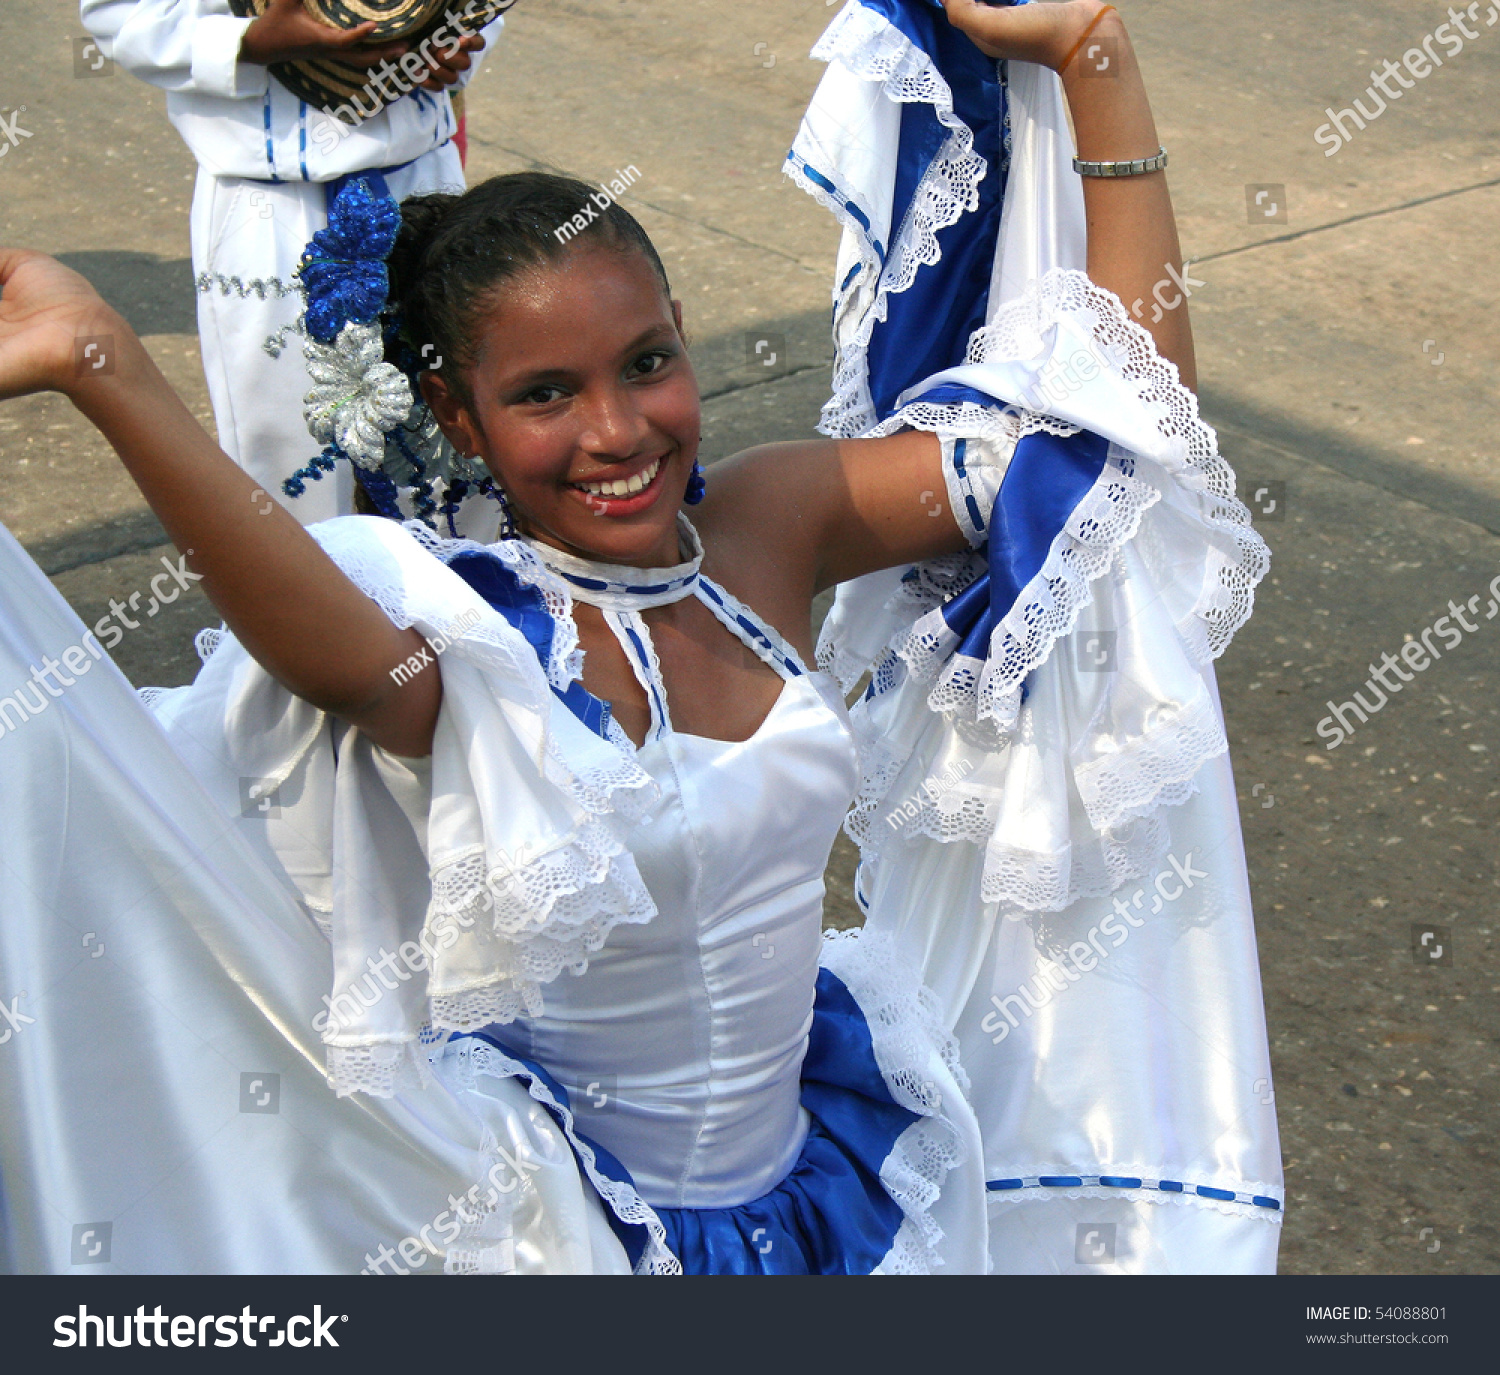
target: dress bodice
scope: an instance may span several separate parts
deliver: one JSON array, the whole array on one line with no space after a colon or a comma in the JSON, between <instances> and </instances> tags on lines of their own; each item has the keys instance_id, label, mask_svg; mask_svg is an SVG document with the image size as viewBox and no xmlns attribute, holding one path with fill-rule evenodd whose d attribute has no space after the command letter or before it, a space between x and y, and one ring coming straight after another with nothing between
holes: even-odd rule
<instances>
[{"instance_id":1,"label":"dress bodice","mask_svg":"<svg viewBox=\"0 0 1500 1375\"><path fill-rule=\"evenodd\" d=\"M661 803L635 831L630 848L659 912L649 923L616 929L582 976L560 979L547 989L544 1013L504 1028L506 1041L568 1086L581 1131L621 1159L646 1202L667 1207L728 1207L758 1196L782 1178L800 1150L807 1122L799 1103L799 1076L810 1024L821 939L823 873L831 846L857 785L855 757L842 700L830 679L806 672L783 643L747 615L736 631L784 676L782 691L758 731L741 743L679 733L659 719L638 756L661 788ZM720 590L704 586L709 605Z\"/></svg>"}]
</instances>

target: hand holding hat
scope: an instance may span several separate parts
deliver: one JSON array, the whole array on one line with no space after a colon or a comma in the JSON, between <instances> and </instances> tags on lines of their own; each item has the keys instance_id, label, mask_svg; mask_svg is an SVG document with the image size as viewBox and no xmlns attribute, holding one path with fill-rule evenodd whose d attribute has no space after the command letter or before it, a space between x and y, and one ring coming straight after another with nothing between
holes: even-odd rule
<instances>
[{"instance_id":1,"label":"hand holding hat","mask_svg":"<svg viewBox=\"0 0 1500 1375\"><path fill-rule=\"evenodd\" d=\"M353 95L373 95L367 81L369 71L417 49L427 66L427 76L415 83L435 91L453 83L470 64L468 54L479 47L478 31L512 4L515 0L229 0L236 16L253 19L242 40L241 59L270 67L273 76L300 98L332 114ZM381 87L380 104L389 98Z\"/></svg>"},{"instance_id":2,"label":"hand holding hat","mask_svg":"<svg viewBox=\"0 0 1500 1375\"><path fill-rule=\"evenodd\" d=\"M362 62L374 65L384 58L393 58L405 51L406 44L396 41L381 41L375 37L378 23L372 20L347 28L334 27L310 11L301 0L262 0L259 4L235 5L236 10L245 9L256 16L244 35L240 52L241 60L261 65L340 56L353 64Z\"/></svg>"}]
</instances>

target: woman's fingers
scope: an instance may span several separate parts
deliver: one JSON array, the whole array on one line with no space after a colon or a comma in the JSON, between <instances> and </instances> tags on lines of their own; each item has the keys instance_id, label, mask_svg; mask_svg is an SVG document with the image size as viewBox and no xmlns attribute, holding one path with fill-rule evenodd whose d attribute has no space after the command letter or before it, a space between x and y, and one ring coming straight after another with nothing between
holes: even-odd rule
<instances>
[{"instance_id":1,"label":"woman's fingers","mask_svg":"<svg viewBox=\"0 0 1500 1375\"><path fill-rule=\"evenodd\" d=\"M330 41L340 46L352 46L366 40L374 31L377 26L375 21L367 21L350 29L341 31L334 31L334 36Z\"/></svg>"},{"instance_id":2,"label":"woman's fingers","mask_svg":"<svg viewBox=\"0 0 1500 1375\"><path fill-rule=\"evenodd\" d=\"M1015 46L1022 27L1017 23L1017 10L1012 6L997 7L979 3L975 0L944 0L944 7L950 23L964 33L988 56L998 59L1018 56ZM1036 28L1034 17L1028 27ZM1023 6L1022 9L1031 9L1035 6Z\"/></svg>"}]
</instances>

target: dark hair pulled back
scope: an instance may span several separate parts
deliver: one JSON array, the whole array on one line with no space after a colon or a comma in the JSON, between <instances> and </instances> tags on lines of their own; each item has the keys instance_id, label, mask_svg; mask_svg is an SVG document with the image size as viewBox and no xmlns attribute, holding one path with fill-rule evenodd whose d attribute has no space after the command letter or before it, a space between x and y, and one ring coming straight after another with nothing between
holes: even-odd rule
<instances>
[{"instance_id":1,"label":"dark hair pulled back","mask_svg":"<svg viewBox=\"0 0 1500 1375\"><path fill-rule=\"evenodd\" d=\"M623 252L639 251L648 259L670 297L670 285L660 257L645 230L621 205L579 180L540 172L525 172L493 177L460 195L440 193L408 198L400 206L402 225L388 262L392 300L399 308L403 335L415 354L425 347L442 359L437 370L462 399L470 399L462 373L476 361L475 331L488 292L529 268L563 260L574 247L603 244ZM587 227L559 237L558 231L581 215L588 219ZM597 204L602 198L610 202L601 210Z\"/></svg>"}]
</instances>

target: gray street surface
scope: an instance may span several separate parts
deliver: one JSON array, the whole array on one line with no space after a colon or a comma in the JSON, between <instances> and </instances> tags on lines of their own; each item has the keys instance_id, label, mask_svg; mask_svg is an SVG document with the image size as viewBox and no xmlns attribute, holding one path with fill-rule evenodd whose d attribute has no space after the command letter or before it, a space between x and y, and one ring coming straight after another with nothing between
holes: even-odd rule
<instances>
[{"instance_id":1,"label":"gray street surface","mask_svg":"<svg viewBox=\"0 0 1500 1375\"><path fill-rule=\"evenodd\" d=\"M1449 17L1438 0L1311 4L1303 0L1125 0L1162 131L1191 274L1203 404L1275 554L1255 617L1220 664L1255 895L1289 1194L1282 1267L1296 1273L1493 1272L1500 1268L1500 1167L1495 1148L1500 1067L1496 841L1500 621L1483 614L1500 567L1500 259L1495 250L1500 208L1500 23L1473 6L1475 39L1420 78L1329 157L1326 109L1347 109L1387 58L1398 63ZM820 70L805 54L835 9L818 0L524 0L469 94L470 179L536 166L599 180L632 163L641 174L626 202L657 240L685 309L705 398L705 457L811 432L828 383L826 317L836 233L826 214L782 179L778 167ZM13 56L0 85L0 204L0 241L48 250L85 274L127 315L194 411L212 427L197 351L187 223L194 164L164 117L162 94L125 75L76 64L77 11L38 0L10 0L0 11L0 44ZM110 451L64 400L48 395L0 406L0 516L90 624L123 592L141 586L167 550L160 530ZM1316 725L1382 662L1477 595L1474 627L1332 752ZM135 683L174 684L193 675L192 634L214 618L200 596L183 599L127 637L116 657ZM846 895L852 856L842 842L831 869L831 921L857 921Z\"/></svg>"}]
</instances>

